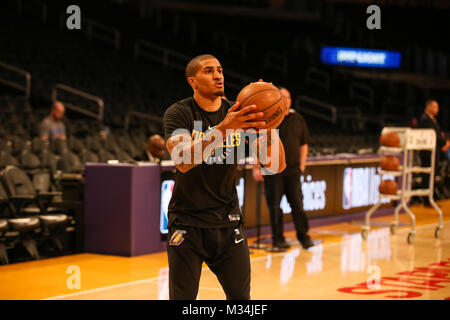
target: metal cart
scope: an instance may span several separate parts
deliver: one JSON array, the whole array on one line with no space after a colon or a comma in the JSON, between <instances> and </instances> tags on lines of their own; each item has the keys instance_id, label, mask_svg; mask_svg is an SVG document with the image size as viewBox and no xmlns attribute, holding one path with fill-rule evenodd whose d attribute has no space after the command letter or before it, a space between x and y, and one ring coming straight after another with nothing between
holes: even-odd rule
<instances>
[{"instance_id":1,"label":"metal cart","mask_svg":"<svg viewBox=\"0 0 450 320\"><path fill-rule=\"evenodd\" d=\"M396 148L380 146L379 153L382 155L403 155L403 165L400 166L399 171L389 171L379 170L380 176L389 175L396 177L401 177L401 186L396 195L384 194L380 193L378 203L371 207L366 214L365 220L365 224L362 228L362 238L366 241L370 228L370 216L380 207L383 198L388 198L392 200L399 200L400 202L396 207L394 211L394 220L391 224L390 229L394 235L399 224L398 218L401 208L405 210L411 219L411 230L407 238L408 245L414 242L415 234L415 216L408 206L409 199L414 196L428 196L431 204L438 213L439 220L433 236L439 239L443 223L442 212L433 199L434 179L435 171L436 135L434 129L418 129L391 127L386 127L382 130L382 134L392 131L396 131L400 138L400 147ZM418 167L413 165L413 152L417 150L426 150L431 151L431 167ZM412 189L412 177L413 173L424 173L430 175L429 184L428 188L424 189Z\"/></svg>"}]
</instances>

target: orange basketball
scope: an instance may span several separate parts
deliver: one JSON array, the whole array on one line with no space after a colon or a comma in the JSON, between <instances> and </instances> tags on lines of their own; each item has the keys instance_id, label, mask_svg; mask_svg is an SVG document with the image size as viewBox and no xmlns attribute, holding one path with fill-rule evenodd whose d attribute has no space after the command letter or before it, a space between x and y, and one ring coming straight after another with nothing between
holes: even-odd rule
<instances>
[{"instance_id":1,"label":"orange basketball","mask_svg":"<svg viewBox=\"0 0 450 320\"><path fill-rule=\"evenodd\" d=\"M385 180L381 182L379 186L379 192L383 194L389 194L396 195L397 193L398 188L397 183L393 180Z\"/></svg>"},{"instance_id":2,"label":"orange basketball","mask_svg":"<svg viewBox=\"0 0 450 320\"><path fill-rule=\"evenodd\" d=\"M393 131L391 131L381 135L380 140L380 145L390 147L400 147L400 139L397 133Z\"/></svg>"},{"instance_id":3,"label":"orange basketball","mask_svg":"<svg viewBox=\"0 0 450 320\"><path fill-rule=\"evenodd\" d=\"M264 116L259 120L264 120L266 124L262 129L272 129L277 128L284 118L285 114L285 102L280 90L277 87L270 83L262 82L254 82L244 87L237 96L236 101L240 103L240 108L255 104L258 107L250 113L263 112Z\"/></svg>"},{"instance_id":4,"label":"orange basketball","mask_svg":"<svg viewBox=\"0 0 450 320\"><path fill-rule=\"evenodd\" d=\"M399 169L400 164L398 158L394 156L384 156L381 158L380 165L380 166L382 170L391 171L398 171Z\"/></svg>"}]
</instances>

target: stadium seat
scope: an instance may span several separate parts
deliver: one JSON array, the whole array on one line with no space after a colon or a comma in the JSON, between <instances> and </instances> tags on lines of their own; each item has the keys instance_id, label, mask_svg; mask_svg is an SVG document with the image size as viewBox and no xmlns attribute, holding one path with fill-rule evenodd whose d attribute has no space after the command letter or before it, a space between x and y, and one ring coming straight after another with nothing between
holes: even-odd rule
<instances>
[{"instance_id":1,"label":"stadium seat","mask_svg":"<svg viewBox=\"0 0 450 320\"><path fill-rule=\"evenodd\" d=\"M117 141L121 149L131 156L131 158L136 159L139 155L139 153L137 149L133 143L132 144L131 138L126 134L121 135L123 136L118 136Z\"/></svg>"},{"instance_id":2,"label":"stadium seat","mask_svg":"<svg viewBox=\"0 0 450 320\"><path fill-rule=\"evenodd\" d=\"M3 264L8 264L9 262L8 256L7 253L7 242L6 233L7 233L9 229L8 225L8 222L4 213L6 208L8 204L7 200L7 196L2 186L0 184L0 262Z\"/></svg>"},{"instance_id":3,"label":"stadium seat","mask_svg":"<svg viewBox=\"0 0 450 320\"><path fill-rule=\"evenodd\" d=\"M6 249L6 243L5 235L9 228L8 227L8 223L6 219L0 219L0 262L3 264L7 264L10 262L9 261Z\"/></svg>"},{"instance_id":4,"label":"stadium seat","mask_svg":"<svg viewBox=\"0 0 450 320\"><path fill-rule=\"evenodd\" d=\"M1 181L0 184L0 255L3 263L10 263L7 254L6 249L10 247L14 247L16 243L21 243L33 259L39 259L39 255L35 238L40 229L40 222L38 218L29 216L22 215L18 212L12 209L12 205ZM6 209L11 209L7 215ZM7 224L5 227L5 220Z\"/></svg>"},{"instance_id":5,"label":"stadium seat","mask_svg":"<svg viewBox=\"0 0 450 320\"><path fill-rule=\"evenodd\" d=\"M13 205L16 215L25 214L29 214L38 218L42 229L41 237L45 240L50 240L54 245L58 251L62 252L62 246L59 239L60 235L65 231L65 228L69 222L68 214L62 213L49 214L49 207L52 198L58 194L57 192L48 192L36 193L31 181L24 171L14 166L9 166L2 171L2 180L9 198ZM50 211L55 212L55 210Z\"/></svg>"},{"instance_id":6,"label":"stadium seat","mask_svg":"<svg viewBox=\"0 0 450 320\"><path fill-rule=\"evenodd\" d=\"M79 158L76 154L69 150L67 141L58 139L52 142L52 148L59 157L57 164L57 169L65 173L79 173L83 171L83 165Z\"/></svg>"},{"instance_id":7,"label":"stadium seat","mask_svg":"<svg viewBox=\"0 0 450 320\"><path fill-rule=\"evenodd\" d=\"M105 163L109 161L107 160L115 160L116 158L112 153L104 149L101 144L100 139L98 136L92 135L90 135L86 137L86 147L91 151L97 155L98 155L99 161Z\"/></svg>"},{"instance_id":8,"label":"stadium seat","mask_svg":"<svg viewBox=\"0 0 450 320\"><path fill-rule=\"evenodd\" d=\"M12 154L5 150L0 150L0 169L4 168L9 165L19 165L19 163L17 159L11 155Z\"/></svg>"},{"instance_id":9,"label":"stadium seat","mask_svg":"<svg viewBox=\"0 0 450 320\"><path fill-rule=\"evenodd\" d=\"M34 154L38 156L41 162L42 168L48 168L54 177L57 171L57 165L59 157L53 153L50 149L50 143L42 141L39 137L34 137L31 142L31 150Z\"/></svg>"},{"instance_id":10,"label":"stadium seat","mask_svg":"<svg viewBox=\"0 0 450 320\"><path fill-rule=\"evenodd\" d=\"M70 150L77 155L81 162L84 169L84 167L85 163L90 162L99 162L99 159L97 155L91 151L86 148L82 140L77 138L73 136L71 136L68 140L68 145Z\"/></svg>"}]
</instances>

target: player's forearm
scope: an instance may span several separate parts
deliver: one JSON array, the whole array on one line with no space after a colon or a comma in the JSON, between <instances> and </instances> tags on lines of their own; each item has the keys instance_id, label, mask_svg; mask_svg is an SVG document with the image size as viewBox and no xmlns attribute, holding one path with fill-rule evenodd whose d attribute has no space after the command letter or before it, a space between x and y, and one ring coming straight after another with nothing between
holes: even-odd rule
<instances>
[{"instance_id":1,"label":"player's forearm","mask_svg":"<svg viewBox=\"0 0 450 320\"><path fill-rule=\"evenodd\" d=\"M283 171L286 167L285 152L283 144L280 139L276 130L274 131L262 136L255 140L252 150L256 158L258 158L259 162L262 163L267 170L273 173L278 173Z\"/></svg>"},{"instance_id":2,"label":"player's forearm","mask_svg":"<svg viewBox=\"0 0 450 320\"><path fill-rule=\"evenodd\" d=\"M307 144L300 146L300 168L304 168L303 169L306 167L306 163L308 152L308 146Z\"/></svg>"},{"instance_id":3,"label":"player's forearm","mask_svg":"<svg viewBox=\"0 0 450 320\"><path fill-rule=\"evenodd\" d=\"M283 144L279 138L276 138L276 142L272 142L272 145L273 146L268 147L268 152L270 161L266 168L273 173L279 173L283 171L286 167L285 152ZM278 157L276 157L276 152L273 157L272 154L272 150L275 146L274 147L273 143L275 143L279 146L277 147L278 151ZM277 161L273 164L272 161Z\"/></svg>"},{"instance_id":4,"label":"player's forearm","mask_svg":"<svg viewBox=\"0 0 450 320\"><path fill-rule=\"evenodd\" d=\"M183 142L176 144L171 151L171 155L178 170L184 173L200 164L210 156L213 151L223 145L223 136L221 130L215 128L205 134L202 138Z\"/></svg>"}]
</instances>

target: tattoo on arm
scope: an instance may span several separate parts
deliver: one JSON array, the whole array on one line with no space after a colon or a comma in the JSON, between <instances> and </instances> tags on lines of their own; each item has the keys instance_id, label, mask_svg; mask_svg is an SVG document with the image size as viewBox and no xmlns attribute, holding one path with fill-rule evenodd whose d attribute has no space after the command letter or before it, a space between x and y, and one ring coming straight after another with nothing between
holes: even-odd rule
<instances>
[{"instance_id":1,"label":"tattoo on arm","mask_svg":"<svg viewBox=\"0 0 450 320\"><path fill-rule=\"evenodd\" d=\"M202 163L206 158L211 155L204 151L207 146L207 151L212 151L222 146L223 144L223 136L219 130L215 129L207 133L201 138L193 140L188 134L182 134L176 135L168 139L166 146L177 168L183 173Z\"/></svg>"}]
</instances>

